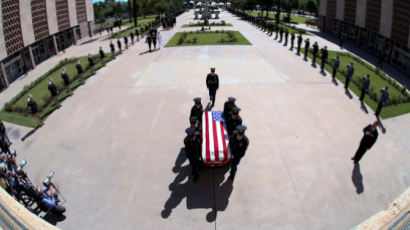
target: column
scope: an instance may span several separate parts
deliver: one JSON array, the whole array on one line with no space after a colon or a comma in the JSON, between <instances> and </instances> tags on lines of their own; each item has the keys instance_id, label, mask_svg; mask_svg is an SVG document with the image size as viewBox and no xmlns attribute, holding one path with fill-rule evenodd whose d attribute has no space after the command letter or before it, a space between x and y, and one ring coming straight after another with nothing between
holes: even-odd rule
<instances>
[{"instance_id":1,"label":"column","mask_svg":"<svg viewBox=\"0 0 410 230\"><path fill-rule=\"evenodd\" d=\"M58 53L58 49L56 40L55 35L52 35L53 46L55 54L56 56Z\"/></svg>"},{"instance_id":2,"label":"column","mask_svg":"<svg viewBox=\"0 0 410 230\"><path fill-rule=\"evenodd\" d=\"M93 22L89 21L88 24L89 36L90 38L94 35L93 34L91 23Z\"/></svg>"},{"instance_id":3,"label":"column","mask_svg":"<svg viewBox=\"0 0 410 230\"><path fill-rule=\"evenodd\" d=\"M75 33L75 29L73 27L71 30L73 38L73 44L76 45L77 43L77 38Z\"/></svg>"},{"instance_id":4,"label":"column","mask_svg":"<svg viewBox=\"0 0 410 230\"><path fill-rule=\"evenodd\" d=\"M2 78L4 79L2 79L6 86L7 89L9 87L9 83L7 78L6 73L3 62L0 62L0 70L2 74Z\"/></svg>"},{"instance_id":5,"label":"column","mask_svg":"<svg viewBox=\"0 0 410 230\"><path fill-rule=\"evenodd\" d=\"M34 69L36 66L33 55L31 46L28 47L30 60L32 65L32 69Z\"/></svg>"}]
</instances>

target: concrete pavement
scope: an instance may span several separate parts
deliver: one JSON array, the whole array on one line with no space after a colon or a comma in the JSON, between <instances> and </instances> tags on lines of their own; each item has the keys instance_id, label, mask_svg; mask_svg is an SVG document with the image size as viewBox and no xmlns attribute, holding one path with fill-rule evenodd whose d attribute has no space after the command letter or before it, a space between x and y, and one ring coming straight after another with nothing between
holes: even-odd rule
<instances>
[{"instance_id":1,"label":"concrete pavement","mask_svg":"<svg viewBox=\"0 0 410 230\"><path fill-rule=\"evenodd\" d=\"M362 128L374 120L374 115L362 112L358 98L349 99L344 93L342 85L334 86L329 76L324 76L295 54L249 24L223 11L221 18L241 32L253 45L249 46L214 46L163 48L155 52L143 54L148 48L141 42L133 46L91 78L63 103L62 107L48 118L45 124L23 142L19 140L28 130L14 127L13 144L20 157L28 161L26 168L33 181L40 184L51 168L56 172L54 181L67 200L66 219L56 224L59 228L68 229L212 229L349 229L385 207L410 186L409 130L399 126L410 116L397 117L394 122L382 121L387 131L380 134L376 144L355 168L350 158L354 155L362 136ZM244 122L248 127L249 149L240 164L235 182L227 180L228 168L204 169L196 184L189 177L190 169L181 149L193 97L202 96L204 106L208 101L205 78L211 66L216 67L221 83L216 99L215 109L222 109L227 96L235 96ZM193 13L186 13L178 17L177 27L170 31L161 31L165 44L180 27L193 19ZM96 41L83 47L74 47L72 53L86 52L106 43Z\"/></svg>"}]
</instances>

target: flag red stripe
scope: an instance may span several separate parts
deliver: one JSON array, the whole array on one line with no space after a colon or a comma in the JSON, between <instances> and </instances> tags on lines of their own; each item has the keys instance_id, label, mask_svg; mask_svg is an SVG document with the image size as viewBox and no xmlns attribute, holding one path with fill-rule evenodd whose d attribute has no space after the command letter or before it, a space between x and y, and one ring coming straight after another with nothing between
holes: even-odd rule
<instances>
[{"instance_id":1,"label":"flag red stripe","mask_svg":"<svg viewBox=\"0 0 410 230\"><path fill-rule=\"evenodd\" d=\"M213 120L212 122L213 128L213 132L214 146L214 150L215 160L218 161L219 161L219 151L217 131L216 124L217 126L216 121Z\"/></svg>"},{"instance_id":2,"label":"flag red stripe","mask_svg":"<svg viewBox=\"0 0 410 230\"><path fill-rule=\"evenodd\" d=\"M209 139L209 131L208 122L209 124L208 119L208 112L205 112L205 117L206 125L205 123L206 129L206 160L209 161L210 161L210 154Z\"/></svg>"},{"instance_id":3,"label":"flag red stripe","mask_svg":"<svg viewBox=\"0 0 410 230\"><path fill-rule=\"evenodd\" d=\"M223 146L224 160L227 160L228 158L228 153L227 149L225 136L224 129L222 124L222 122L220 126L221 130L221 133Z\"/></svg>"}]
</instances>

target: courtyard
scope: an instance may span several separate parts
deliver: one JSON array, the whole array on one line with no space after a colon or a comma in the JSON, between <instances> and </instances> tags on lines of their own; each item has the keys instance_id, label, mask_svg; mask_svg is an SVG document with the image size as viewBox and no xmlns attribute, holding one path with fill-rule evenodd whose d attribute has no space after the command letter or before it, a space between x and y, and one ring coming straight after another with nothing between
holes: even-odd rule
<instances>
[{"instance_id":1,"label":"courtyard","mask_svg":"<svg viewBox=\"0 0 410 230\"><path fill-rule=\"evenodd\" d=\"M357 97L347 97L342 84L334 85L330 75L324 76L299 56L250 24L224 11L220 18L233 25L228 29L238 31L253 45L191 46L162 48L147 54L147 45L141 41L132 46L92 77L69 98L64 101L63 106L48 117L44 126L36 130L6 123L19 159L27 159L26 169L34 183L40 184L51 168L55 173L54 182L67 200L65 220L48 220L63 229L295 229L350 229L384 208L409 187L410 114L383 120L378 141L359 164L354 165L350 159L358 147L364 127L375 120L372 110L364 112ZM204 107L210 102L204 80L211 67L215 67L220 79L214 110L222 110L227 97L235 96L251 143L239 167L235 181L228 180L228 167L203 169L197 182L191 182L189 166L183 151L183 143L193 97L201 96ZM109 41L100 39L68 49L65 56L84 56L101 46L108 52ZM177 27L168 31L160 31L166 44L176 33L197 29L181 26L193 21L193 12L187 12L177 18ZM2 102L11 97L22 85L17 82L1 98ZM328 44L329 50L339 50L338 45ZM323 39L316 37L311 39L323 43Z\"/></svg>"}]
</instances>

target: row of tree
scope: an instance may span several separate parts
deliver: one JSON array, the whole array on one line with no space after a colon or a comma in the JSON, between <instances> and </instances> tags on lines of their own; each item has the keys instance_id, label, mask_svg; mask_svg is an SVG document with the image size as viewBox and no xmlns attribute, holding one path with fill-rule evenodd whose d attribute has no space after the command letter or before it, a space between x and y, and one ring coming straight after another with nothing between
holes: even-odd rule
<instances>
[{"instance_id":1,"label":"row of tree","mask_svg":"<svg viewBox=\"0 0 410 230\"><path fill-rule=\"evenodd\" d=\"M124 1L106 0L103 2L98 2L94 3L94 11L95 19L99 22L105 22L105 19L111 17L120 17L127 14L130 16L130 21L133 16L136 24L137 16L140 15L155 14L159 14L177 10L183 8L183 1L179 0L132 0Z\"/></svg>"},{"instance_id":2,"label":"row of tree","mask_svg":"<svg viewBox=\"0 0 410 230\"><path fill-rule=\"evenodd\" d=\"M280 18L280 12L282 11L287 13L289 18L293 10L299 10L303 12L308 12L317 16L318 12L319 0L230 0L234 8L242 10L256 10L260 11L261 17L265 11L266 13L266 17L268 16L269 12L275 10L276 12L276 21L279 22Z\"/></svg>"}]
</instances>

